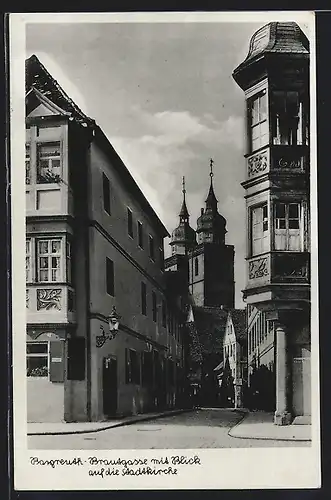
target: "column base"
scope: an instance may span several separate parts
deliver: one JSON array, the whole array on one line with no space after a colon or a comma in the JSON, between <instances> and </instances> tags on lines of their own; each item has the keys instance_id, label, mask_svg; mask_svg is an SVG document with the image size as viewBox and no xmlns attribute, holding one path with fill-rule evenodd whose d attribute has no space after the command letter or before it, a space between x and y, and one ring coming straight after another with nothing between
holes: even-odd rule
<instances>
[{"instance_id":1,"label":"column base","mask_svg":"<svg viewBox=\"0 0 331 500\"><path fill-rule=\"evenodd\" d=\"M288 411L280 412L276 411L274 415L274 424L279 426L290 425L292 421L292 417L291 413L287 412Z\"/></svg>"}]
</instances>

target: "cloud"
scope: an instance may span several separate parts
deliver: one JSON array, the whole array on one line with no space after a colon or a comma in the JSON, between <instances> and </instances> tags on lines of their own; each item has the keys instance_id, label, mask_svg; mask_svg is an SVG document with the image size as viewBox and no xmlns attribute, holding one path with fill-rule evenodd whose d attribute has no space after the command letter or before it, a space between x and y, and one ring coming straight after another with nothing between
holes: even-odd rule
<instances>
[{"instance_id":1,"label":"cloud","mask_svg":"<svg viewBox=\"0 0 331 500\"><path fill-rule=\"evenodd\" d=\"M187 111L161 111L153 114L136 107L130 111L135 124L136 136L108 136L111 142L129 169L138 184L155 210L166 225L173 226L181 200L180 186L182 174L191 177L190 198L198 191L201 199L201 176L206 174L207 170L201 172L201 165L208 167L208 158L225 145L228 151L242 149L243 125L242 117L230 116L225 121L218 121L211 114L199 117L193 115ZM204 201L200 200L198 207Z\"/></svg>"}]
</instances>

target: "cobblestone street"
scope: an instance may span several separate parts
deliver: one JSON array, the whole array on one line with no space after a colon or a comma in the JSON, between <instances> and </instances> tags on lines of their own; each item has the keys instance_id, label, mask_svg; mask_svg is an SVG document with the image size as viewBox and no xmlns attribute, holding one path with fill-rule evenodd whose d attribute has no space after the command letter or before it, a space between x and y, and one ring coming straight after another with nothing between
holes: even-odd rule
<instances>
[{"instance_id":1,"label":"cobblestone street","mask_svg":"<svg viewBox=\"0 0 331 500\"><path fill-rule=\"evenodd\" d=\"M188 413L156 419L152 421L139 423L92 433L65 435L41 436L28 436L28 449L158 449L221 448L236 448L298 446L308 446L303 442L290 442L271 440L264 441L260 440L233 438L228 435L229 430L241 420L242 415L234 411L223 409L200 409Z\"/></svg>"}]
</instances>

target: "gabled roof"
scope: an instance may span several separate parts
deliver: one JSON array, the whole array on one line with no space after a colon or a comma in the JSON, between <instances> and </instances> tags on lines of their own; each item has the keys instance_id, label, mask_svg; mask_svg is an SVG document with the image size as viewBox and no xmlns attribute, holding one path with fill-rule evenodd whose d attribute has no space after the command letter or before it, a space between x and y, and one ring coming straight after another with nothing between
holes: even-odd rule
<instances>
[{"instance_id":1,"label":"gabled roof","mask_svg":"<svg viewBox=\"0 0 331 500\"><path fill-rule=\"evenodd\" d=\"M40 100L48 101L57 107L60 113L68 116L85 127L92 127L94 138L98 145L112 161L112 166L118 173L127 187L134 195L139 202L143 210L150 216L152 221L158 226L163 237L171 236L150 204L139 187L126 166L109 141L107 137L102 130L93 119L87 116L66 93L59 84L50 74L44 66L36 56L33 55L25 61L26 80L25 81L27 114L29 114L29 106L33 108L36 104L32 101L40 97Z\"/></svg>"},{"instance_id":2,"label":"gabled roof","mask_svg":"<svg viewBox=\"0 0 331 500\"><path fill-rule=\"evenodd\" d=\"M246 309L232 309L230 310L229 311L233 324L235 334L237 341L246 340L247 336L247 328Z\"/></svg>"},{"instance_id":3,"label":"gabled roof","mask_svg":"<svg viewBox=\"0 0 331 500\"><path fill-rule=\"evenodd\" d=\"M202 354L208 354L222 352L223 346L223 339L226 326L228 312L227 310L215 307L202 307L192 306L193 315L197 338L199 342Z\"/></svg>"},{"instance_id":4,"label":"gabled roof","mask_svg":"<svg viewBox=\"0 0 331 500\"><path fill-rule=\"evenodd\" d=\"M66 93L58 83L51 75L40 61L35 55L33 55L25 61L25 85L26 95L28 98L31 89L36 89L44 96L79 122L81 122L92 125L96 123L82 111Z\"/></svg>"}]
</instances>

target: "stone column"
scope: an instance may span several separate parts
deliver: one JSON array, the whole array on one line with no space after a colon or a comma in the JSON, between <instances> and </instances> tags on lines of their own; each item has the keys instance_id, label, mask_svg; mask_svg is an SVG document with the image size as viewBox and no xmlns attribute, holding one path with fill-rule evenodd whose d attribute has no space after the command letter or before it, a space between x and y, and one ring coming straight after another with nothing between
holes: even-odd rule
<instances>
[{"instance_id":1,"label":"stone column","mask_svg":"<svg viewBox=\"0 0 331 500\"><path fill-rule=\"evenodd\" d=\"M289 390L288 386L289 380L288 359L286 330L283 324L278 323L276 326L276 399L276 409L274 417L274 423L277 425L287 425L291 423L292 417L288 407L288 396Z\"/></svg>"}]
</instances>

